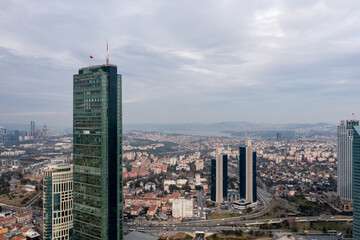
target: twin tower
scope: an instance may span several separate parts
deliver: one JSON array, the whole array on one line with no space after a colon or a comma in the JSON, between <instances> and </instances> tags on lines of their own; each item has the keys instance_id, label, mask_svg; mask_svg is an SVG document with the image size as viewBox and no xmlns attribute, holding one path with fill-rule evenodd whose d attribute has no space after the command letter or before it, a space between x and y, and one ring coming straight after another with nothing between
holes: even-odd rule
<instances>
[{"instance_id":1,"label":"twin tower","mask_svg":"<svg viewBox=\"0 0 360 240\"><path fill-rule=\"evenodd\" d=\"M245 144L239 148L239 160L238 164L239 182L239 191L240 199L244 200L248 202L252 203L257 201L256 169L256 152L252 150L251 140L245 140ZM215 158L211 160L211 200L218 203L222 203L228 200L228 156L225 154L218 154Z\"/></svg>"}]
</instances>

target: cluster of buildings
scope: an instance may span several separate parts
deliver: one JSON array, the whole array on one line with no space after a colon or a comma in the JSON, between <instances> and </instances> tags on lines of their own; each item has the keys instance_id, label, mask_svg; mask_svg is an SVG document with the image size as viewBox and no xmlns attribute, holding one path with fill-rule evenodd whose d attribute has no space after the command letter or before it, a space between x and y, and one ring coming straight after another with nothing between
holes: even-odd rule
<instances>
[{"instance_id":1,"label":"cluster of buildings","mask_svg":"<svg viewBox=\"0 0 360 240\"><path fill-rule=\"evenodd\" d=\"M28 131L24 131L19 130L9 131L4 127L0 127L0 144L14 144L25 141L34 140L42 140L47 138L49 133L46 125L43 126L42 129L36 129L34 120L33 122L32 120L30 123L30 130Z\"/></svg>"},{"instance_id":2,"label":"cluster of buildings","mask_svg":"<svg viewBox=\"0 0 360 240\"><path fill-rule=\"evenodd\" d=\"M129 136L122 147L121 90L121 75L117 74L117 66L108 64L82 68L74 75L73 138L49 144L45 142L19 142L47 137L47 129L36 130L33 120L30 125L30 131L25 134L18 132L10 134L20 144L13 146L6 146L11 138L5 128L0 128L0 174L20 167L29 174L43 174L43 204L42 231L44 240L97 239L123 239L123 214L135 216L143 214L149 218L172 219L194 218L198 207L203 206L207 193L212 201L216 203L232 202L234 207L241 210L257 205L257 175L280 196L285 194L294 196L300 191L328 191L337 181L337 200L332 199L333 195L328 193L326 198L336 207L350 209L354 201L354 239L360 238L360 130L359 121L355 120L342 121L338 129L337 145L331 137L322 139L302 138L290 141L283 141L283 137L277 133L277 142L260 140L253 143L242 138L224 138L142 133L135 133ZM36 239L36 232L31 224L34 216L30 212L0 214L0 237L13 240L24 238ZM142 146L130 144L132 140L141 138L153 141ZM22 165L22 157L33 157L36 163ZM21 187L32 191L33 186L28 184ZM166 147L169 152L160 152Z\"/></svg>"},{"instance_id":3,"label":"cluster of buildings","mask_svg":"<svg viewBox=\"0 0 360 240\"><path fill-rule=\"evenodd\" d=\"M0 206L0 240L40 240L40 234L34 230L33 219L33 215L31 211L24 211L16 213L10 210L5 209Z\"/></svg>"},{"instance_id":4,"label":"cluster of buildings","mask_svg":"<svg viewBox=\"0 0 360 240\"><path fill-rule=\"evenodd\" d=\"M192 206L191 215L188 211L177 213L173 211L178 206L173 201L179 198L183 198L182 202L187 202L191 201L193 207L197 205L193 198L197 193L196 189L202 189L208 192L208 180L202 176L201 172L204 168L203 160L198 159L201 157L199 151L193 154L181 155L179 157L159 158L145 154L139 154L131 160L126 160L132 169L132 173L140 161L142 166L146 169L151 176L139 176L136 178L126 179L123 189L123 193L125 200L125 213L134 216L139 216L133 213L138 213L152 219L155 217L162 219L177 219L190 218L194 217L194 210ZM184 164L190 167L197 164L200 165L196 171L192 171L184 169L178 169L177 166ZM153 176L159 176L160 173L153 166L165 166L163 173L164 178L160 179ZM126 175L126 168L124 168L124 180ZM148 179L153 177L151 181ZM188 203L186 208L188 210ZM137 185L133 183L139 183Z\"/></svg>"},{"instance_id":5,"label":"cluster of buildings","mask_svg":"<svg viewBox=\"0 0 360 240\"><path fill-rule=\"evenodd\" d=\"M313 193L317 195L327 192L336 191L337 173L337 150L336 137L330 136L316 136L314 137L301 137L288 141L274 141L263 139L257 140L254 144L259 160L257 166L258 176L273 193L278 196L285 196L292 197L304 193Z\"/></svg>"},{"instance_id":6,"label":"cluster of buildings","mask_svg":"<svg viewBox=\"0 0 360 240\"><path fill-rule=\"evenodd\" d=\"M123 177L124 179L149 176L151 172L155 174L167 173L170 168L176 171L180 171L182 170L187 171L194 170L190 168L192 163L195 167L196 171L202 171L205 165L203 159L200 159L200 152L195 152L194 154L182 155L178 157L163 157L159 158L153 154L149 154L146 152L129 152L124 152L124 159L128 165L123 168ZM143 147L146 148L147 146Z\"/></svg>"},{"instance_id":7,"label":"cluster of buildings","mask_svg":"<svg viewBox=\"0 0 360 240\"><path fill-rule=\"evenodd\" d=\"M4 173L13 171L20 170L24 172L30 172L34 174L41 174L44 167L49 164L56 164L64 162L71 162L72 154L72 138L68 137L58 136L52 136L51 140L41 141L31 140L33 141L22 142L16 143L18 144L8 145L0 144L0 175Z\"/></svg>"}]
</instances>

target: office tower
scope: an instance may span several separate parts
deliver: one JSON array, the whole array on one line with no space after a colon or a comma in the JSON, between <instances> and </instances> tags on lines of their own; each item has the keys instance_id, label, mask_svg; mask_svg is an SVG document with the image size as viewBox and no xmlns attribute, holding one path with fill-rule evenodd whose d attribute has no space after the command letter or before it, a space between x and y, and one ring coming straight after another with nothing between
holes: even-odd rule
<instances>
[{"instance_id":1,"label":"office tower","mask_svg":"<svg viewBox=\"0 0 360 240\"><path fill-rule=\"evenodd\" d=\"M228 159L226 154L218 154L216 157L211 160L211 200L220 203L224 202L225 199L227 199L228 174Z\"/></svg>"},{"instance_id":2,"label":"office tower","mask_svg":"<svg viewBox=\"0 0 360 240\"><path fill-rule=\"evenodd\" d=\"M15 130L14 133L14 137L16 142L19 142L20 132L19 130Z\"/></svg>"},{"instance_id":3,"label":"office tower","mask_svg":"<svg viewBox=\"0 0 360 240\"><path fill-rule=\"evenodd\" d=\"M352 160L353 162L352 156L353 150L352 152L353 142L353 126L359 126L359 120L345 120L347 121L342 120L340 124L337 128L338 134L338 170L337 168L338 175L338 179L337 192L340 198L352 199Z\"/></svg>"},{"instance_id":4,"label":"office tower","mask_svg":"<svg viewBox=\"0 0 360 240\"><path fill-rule=\"evenodd\" d=\"M276 136L277 141L281 141L282 140L282 136L280 132L278 132Z\"/></svg>"},{"instance_id":5,"label":"office tower","mask_svg":"<svg viewBox=\"0 0 360 240\"><path fill-rule=\"evenodd\" d=\"M360 239L360 127L358 126L354 126L353 143L353 171L352 169L353 177L353 208L353 239Z\"/></svg>"},{"instance_id":6,"label":"office tower","mask_svg":"<svg viewBox=\"0 0 360 240\"><path fill-rule=\"evenodd\" d=\"M0 127L0 143L5 143L6 135L6 129L4 127Z\"/></svg>"},{"instance_id":7,"label":"office tower","mask_svg":"<svg viewBox=\"0 0 360 240\"><path fill-rule=\"evenodd\" d=\"M251 140L245 140L245 145L240 147L239 152L239 182L240 198L246 200L250 202L257 202L257 195L256 172L256 152L252 148Z\"/></svg>"},{"instance_id":8,"label":"office tower","mask_svg":"<svg viewBox=\"0 0 360 240\"><path fill-rule=\"evenodd\" d=\"M79 73L74 75L73 82L74 86L73 123L73 154L74 176L74 240L81 240L90 239L95 240L123 240L123 217L122 210L123 206L122 183L122 110L121 87L121 75L117 75L117 66L108 64L88 67L79 69Z\"/></svg>"},{"instance_id":9,"label":"office tower","mask_svg":"<svg viewBox=\"0 0 360 240\"><path fill-rule=\"evenodd\" d=\"M43 212L44 210L43 219L43 240L60 240L62 239L67 240L73 239L73 211L72 213L73 205L73 173L72 166L68 164L64 164L60 165L49 166L43 170Z\"/></svg>"},{"instance_id":10,"label":"office tower","mask_svg":"<svg viewBox=\"0 0 360 240\"><path fill-rule=\"evenodd\" d=\"M47 136L47 132L48 130L46 125L44 125L42 131L42 137L45 139Z\"/></svg>"},{"instance_id":11,"label":"office tower","mask_svg":"<svg viewBox=\"0 0 360 240\"><path fill-rule=\"evenodd\" d=\"M32 121L30 123L30 136L35 136L35 123L36 122Z\"/></svg>"}]
</instances>

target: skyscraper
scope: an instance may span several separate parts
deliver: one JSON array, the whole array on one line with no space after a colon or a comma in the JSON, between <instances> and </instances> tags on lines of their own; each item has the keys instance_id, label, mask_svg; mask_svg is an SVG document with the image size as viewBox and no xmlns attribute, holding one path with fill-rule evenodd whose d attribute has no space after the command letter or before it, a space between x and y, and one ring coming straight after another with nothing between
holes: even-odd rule
<instances>
[{"instance_id":1,"label":"skyscraper","mask_svg":"<svg viewBox=\"0 0 360 240\"><path fill-rule=\"evenodd\" d=\"M354 126L359 126L359 120L348 120L344 121L342 120L340 125L337 127L338 135L338 170L337 168L338 176L337 194L341 197L339 198L352 199L352 169L353 155L352 157L353 151L352 149L353 145L353 140Z\"/></svg>"},{"instance_id":2,"label":"skyscraper","mask_svg":"<svg viewBox=\"0 0 360 240\"><path fill-rule=\"evenodd\" d=\"M256 172L256 152L252 148L251 140L245 140L245 145L240 147L239 152L239 184L240 198L245 199L250 202L257 202L257 195Z\"/></svg>"},{"instance_id":3,"label":"skyscraper","mask_svg":"<svg viewBox=\"0 0 360 240\"><path fill-rule=\"evenodd\" d=\"M211 200L215 202L216 200L216 158L212 158L211 161L211 184L210 182L211 188L210 186L211 194Z\"/></svg>"},{"instance_id":4,"label":"skyscraper","mask_svg":"<svg viewBox=\"0 0 360 240\"><path fill-rule=\"evenodd\" d=\"M74 240L92 239L110 240L123 240L123 217L122 210L123 206L122 177L122 109L121 76L117 74L117 65L107 64L87 67L79 69L79 73L74 75L73 81L74 85L73 124L73 143L74 185Z\"/></svg>"},{"instance_id":5,"label":"skyscraper","mask_svg":"<svg viewBox=\"0 0 360 240\"><path fill-rule=\"evenodd\" d=\"M32 121L30 123L30 136L35 136L35 123L36 122Z\"/></svg>"},{"instance_id":6,"label":"skyscraper","mask_svg":"<svg viewBox=\"0 0 360 240\"><path fill-rule=\"evenodd\" d=\"M0 126L0 143L5 143L6 133L6 129L5 128Z\"/></svg>"},{"instance_id":7,"label":"skyscraper","mask_svg":"<svg viewBox=\"0 0 360 240\"><path fill-rule=\"evenodd\" d=\"M360 239L360 127L358 126L354 126L353 143L353 168L352 172L353 174L353 207L354 205L353 214L353 239Z\"/></svg>"},{"instance_id":8,"label":"skyscraper","mask_svg":"<svg viewBox=\"0 0 360 240\"><path fill-rule=\"evenodd\" d=\"M43 240L49 240L61 239L68 240L73 239L73 211L72 213L73 205L73 175L72 166L68 164L61 164L47 167L43 171L43 188L44 192L43 209L44 213L43 218L44 229L43 234Z\"/></svg>"},{"instance_id":9,"label":"skyscraper","mask_svg":"<svg viewBox=\"0 0 360 240\"><path fill-rule=\"evenodd\" d=\"M215 160L215 158L211 160L211 200L216 202L218 203L222 203L227 198L228 176L228 158L226 154L218 154Z\"/></svg>"}]
</instances>

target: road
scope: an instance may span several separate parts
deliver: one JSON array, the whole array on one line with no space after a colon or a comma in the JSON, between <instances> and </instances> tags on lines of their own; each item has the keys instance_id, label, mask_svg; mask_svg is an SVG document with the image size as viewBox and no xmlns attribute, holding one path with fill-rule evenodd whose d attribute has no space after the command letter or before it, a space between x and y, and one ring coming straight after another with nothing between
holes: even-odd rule
<instances>
[{"instance_id":1,"label":"road","mask_svg":"<svg viewBox=\"0 0 360 240\"><path fill-rule=\"evenodd\" d=\"M168 224L156 226L157 225L137 226L128 227L137 231L137 228L143 229L147 232L176 231L183 232L193 232L197 231L212 232L219 232L223 230L247 229L251 227L257 229L260 225L265 224L280 223L286 220L290 220L296 222L315 222L319 221L326 222L350 222L353 220L352 216L335 216L326 215L322 216L304 217L282 218L270 219L248 220L235 220L234 218L224 219L220 219L211 221L179 223ZM240 224L244 227L239 227Z\"/></svg>"},{"instance_id":2,"label":"road","mask_svg":"<svg viewBox=\"0 0 360 240\"><path fill-rule=\"evenodd\" d=\"M206 205L206 198L205 194L203 190L202 190L200 191L199 191L197 195L198 195L198 208L199 212L198 217L200 219L206 219L206 215L205 211Z\"/></svg>"},{"instance_id":3,"label":"road","mask_svg":"<svg viewBox=\"0 0 360 240\"><path fill-rule=\"evenodd\" d=\"M38 199L42 196L43 192L41 192L36 196L29 202L28 203L26 206L27 211L28 210L31 209L32 206L36 201Z\"/></svg>"}]
</instances>

